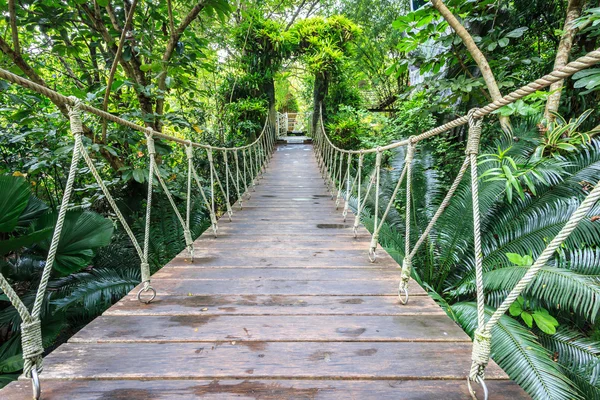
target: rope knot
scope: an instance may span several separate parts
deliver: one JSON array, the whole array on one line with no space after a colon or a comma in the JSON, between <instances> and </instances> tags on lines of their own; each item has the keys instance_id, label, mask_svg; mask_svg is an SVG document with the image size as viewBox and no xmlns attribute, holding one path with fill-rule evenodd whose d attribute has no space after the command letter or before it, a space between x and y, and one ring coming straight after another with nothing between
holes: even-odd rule
<instances>
[{"instance_id":1,"label":"rope knot","mask_svg":"<svg viewBox=\"0 0 600 400\"><path fill-rule=\"evenodd\" d=\"M407 147L407 149L405 157L405 161L406 163L410 163L412 162L414 158L415 148L416 147L412 140L412 135L409 139L409 144Z\"/></svg>"},{"instance_id":2,"label":"rope knot","mask_svg":"<svg viewBox=\"0 0 600 400\"><path fill-rule=\"evenodd\" d=\"M185 148L186 150L187 159L190 160L192 160L194 157L194 150L190 142Z\"/></svg>"},{"instance_id":3,"label":"rope knot","mask_svg":"<svg viewBox=\"0 0 600 400\"><path fill-rule=\"evenodd\" d=\"M184 232L184 237L186 242L186 246L190 246L193 245L193 242L190 230L189 229L185 229Z\"/></svg>"},{"instance_id":4,"label":"rope knot","mask_svg":"<svg viewBox=\"0 0 600 400\"><path fill-rule=\"evenodd\" d=\"M475 113L480 109L474 108L469 111L467 115L469 127L467 144L465 152L467 155L473 154L477 155L479 153L479 149L482 127L482 118L476 118Z\"/></svg>"},{"instance_id":5,"label":"rope knot","mask_svg":"<svg viewBox=\"0 0 600 400\"><path fill-rule=\"evenodd\" d=\"M35 366L39 373L42 368L42 364L43 344L41 330L41 323L39 319L29 322L22 322L20 326L21 330L21 336L24 364L24 373L26 377L31 377L31 371Z\"/></svg>"},{"instance_id":6,"label":"rope knot","mask_svg":"<svg viewBox=\"0 0 600 400\"><path fill-rule=\"evenodd\" d=\"M379 233L376 230L373 234L371 239L370 248L374 250L377 248L378 242Z\"/></svg>"},{"instance_id":7,"label":"rope knot","mask_svg":"<svg viewBox=\"0 0 600 400\"><path fill-rule=\"evenodd\" d=\"M207 149L207 157L210 163L212 163L213 162L213 158L212 149Z\"/></svg>"},{"instance_id":8,"label":"rope knot","mask_svg":"<svg viewBox=\"0 0 600 400\"><path fill-rule=\"evenodd\" d=\"M73 106L68 106L68 115L69 115L71 131L74 136L83 134L83 124L81 118L81 110L82 102L78 98L74 96L70 96L69 99L73 102Z\"/></svg>"},{"instance_id":9,"label":"rope knot","mask_svg":"<svg viewBox=\"0 0 600 400\"><path fill-rule=\"evenodd\" d=\"M409 281L411 277L412 267L412 261L411 257L407 256L405 256L403 260L402 265L401 279L404 284L405 284Z\"/></svg>"},{"instance_id":10,"label":"rope knot","mask_svg":"<svg viewBox=\"0 0 600 400\"><path fill-rule=\"evenodd\" d=\"M142 262L140 266L141 272L141 281L146 284L147 283L149 283L150 279L150 272L149 263L147 262Z\"/></svg>"},{"instance_id":11,"label":"rope knot","mask_svg":"<svg viewBox=\"0 0 600 400\"><path fill-rule=\"evenodd\" d=\"M470 379L474 380L478 377L484 378L484 371L489 361L491 349L491 333L483 328L479 328L474 332L472 355L472 364L470 374Z\"/></svg>"}]
</instances>

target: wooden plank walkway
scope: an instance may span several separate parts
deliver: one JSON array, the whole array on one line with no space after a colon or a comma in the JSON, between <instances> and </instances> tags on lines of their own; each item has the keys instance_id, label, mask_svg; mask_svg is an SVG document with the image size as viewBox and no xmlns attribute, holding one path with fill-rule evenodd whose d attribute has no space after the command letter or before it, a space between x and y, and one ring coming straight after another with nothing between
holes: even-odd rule
<instances>
[{"instance_id":1,"label":"wooden plank walkway","mask_svg":"<svg viewBox=\"0 0 600 400\"><path fill-rule=\"evenodd\" d=\"M42 380L43 399L231 399L468 399L465 377L470 367L470 340L415 282L411 282L411 303L400 306L395 295L400 268L390 256L381 251L376 265L367 260L369 233L361 228L358 240L352 237L351 222L344 223L323 183L310 145L278 146L271 165L242 211L235 212L233 222L222 221L216 240L209 231L197 239L197 259L189 264L185 251L152 277L158 296L155 302L144 306L135 299L137 288L45 358ZM493 362L485 373L493 399L529 398ZM0 393L0 398L10 400L31 398L28 379L12 383Z\"/></svg>"}]
</instances>

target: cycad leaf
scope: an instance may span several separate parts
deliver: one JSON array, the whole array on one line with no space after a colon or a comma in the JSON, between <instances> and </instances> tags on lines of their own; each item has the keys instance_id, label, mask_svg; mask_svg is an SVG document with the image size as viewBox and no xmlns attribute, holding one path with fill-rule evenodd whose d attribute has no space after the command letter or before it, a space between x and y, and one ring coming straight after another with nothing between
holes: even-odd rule
<instances>
[{"instance_id":1,"label":"cycad leaf","mask_svg":"<svg viewBox=\"0 0 600 400\"><path fill-rule=\"evenodd\" d=\"M532 297L543 301L547 306L557 309L566 309L577 313L593 323L600 309L600 281L598 277L582 275L568 269L545 266L541 268L537 275L527 287L524 293L528 297ZM528 266L510 266L483 273L485 289L489 291L512 290L528 270ZM462 293L474 293L475 289L474 281L470 281L467 285L463 285L457 292Z\"/></svg>"},{"instance_id":2,"label":"cycad leaf","mask_svg":"<svg viewBox=\"0 0 600 400\"><path fill-rule=\"evenodd\" d=\"M582 399L573 383L561 370L557 363L552 361L550 353L539 343L534 335L511 317L504 315L492 329L492 335L491 356L498 365L534 399L545 400L549 399L556 400L562 399L567 400ZM472 336L477 324L477 312L476 303L457 303L451 306L458 322L468 334ZM488 307L485 312L488 318L495 310Z\"/></svg>"},{"instance_id":3,"label":"cycad leaf","mask_svg":"<svg viewBox=\"0 0 600 400\"><path fill-rule=\"evenodd\" d=\"M62 275L67 275L80 270L88 265L94 255L94 250L108 244L112 235L113 229L113 225L111 221L94 212L76 210L67 212L60 238L57 253L54 269ZM39 228L51 226L55 226L57 218L57 213L50 213L45 215L34 223L34 227ZM50 246L51 239L47 239L39 243L39 247L47 253Z\"/></svg>"},{"instance_id":4,"label":"cycad leaf","mask_svg":"<svg viewBox=\"0 0 600 400\"><path fill-rule=\"evenodd\" d=\"M30 194L29 186L24 179L7 175L1 175L0 178L0 206L0 232L12 232L17 225L20 216L27 206Z\"/></svg>"}]
</instances>

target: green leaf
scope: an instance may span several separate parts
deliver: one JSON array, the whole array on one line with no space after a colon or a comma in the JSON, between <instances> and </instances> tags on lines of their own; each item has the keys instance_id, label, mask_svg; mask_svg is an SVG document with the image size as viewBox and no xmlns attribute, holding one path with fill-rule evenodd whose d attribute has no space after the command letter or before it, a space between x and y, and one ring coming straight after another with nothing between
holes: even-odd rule
<instances>
[{"instance_id":1,"label":"green leaf","mask_svg":"<svg viewBox=\"0 0 600 400\"><path fill-rule=\"evenodd\" d=\"M0 361L0 374L14 373L19 371L23 369L23 364L24 362L22 354L18 354Z\"/></svg>"},{"instance_id":2,"label":"green leaf","mask_svg":"<svg viewBox=\"0 0 600 400\"><path fill-rule=\"evenodd\" d=\"M529 312L523 312L520 316L528 327L531 328L532 328L533 324L533 318L531 313Z\"/></svg>"},{"instance_id":3,"label":"green leaf","mask_svg":"<svg viewBox=\"0 0 600 400\"><path fill-rule=\"evenodd\" d=\"M47 227L40 230L31 232L27 234L21 235L5 240L0 241L0 255L8 254L19 250L24 247L28 247L47 238L51 235L53 231L53 227Z\"/></svg>"},{"instance_id":4,"label":"green leaf","mask_svg":"<svg viewBox=\"0 0 600 400\"><path fill-rule=\"evenodd\" d=\"M506 256L510 262L516 265L523 266L528 264L525 264L524 259L521 255L514 253L506 253Z\"/></svg>"},{"instance_id":5,"label":"green leaf","mask_svg":"<svg viewBox=\"0 0 600 400\"><path fill-rule=\"evenodd\" d=\"M556 333L556 328L559 324L557 320L553 317L544 309L543 311L537 310L533 312L533 318L536 324L540 330L547 334L552 334Z\"/></svg>"},{"instance_id":6,"label":"green leaf","mask_svg":"<svg viewBox=\"0 0 600 400\"><path fill-rule=\"evenodd\" d=\"M20 216L27 206L29 201L30 194L30 190L26 180L22 178L6 175L2 175L0 178L0 207L0 232L12 232L18 224Z\"/></svg>"},{"instance_id":7,"label":"green leaf","mask_svg":"<svg viewBox=\"0 0 600 400\"><path fill-rule=\"evenodd\" d=\"M140 183L144 183L146 179L146 171L142 169L134 169L132 173L134 180Z\"/></svg>"},{"instance_id":8,"label":"green leaf","mask_svg":"<svg viewBox=\"0 0 600 400\"><path fill-rule=\"evenodd\" d=\"M73 210L75 211L68 211L66 215L57 251L54 269L63 275L67 275L71 273L76 272L89 265L94 255L94 250L109 243L113 232L113 225L111 221L94 212ZM34 223L34 227L41 229L55 226L57 217L56 213L51 213L45 215ZM47 239L39 243L39 247L43 250L47 252L50 246L51 239Z\"/></svg>"},{"instance_id":9,"label":"green leaf","mask_svg":"<svg viewBox=\"0 0 600 400\"><path fill-rule=\"evenodd\" d=\"M522 304L521 302L517 301L516 301L512 303L509 309L510 314L513 316L520 316L523 311Z\"/></svg>"},{"instance_id":10,"label":"green leaf","mask_svg":"<svg viewBox=\"0 0 600 400\"><path fill-rule=\"evenodd\" d=\"M529 28L527 27L521 27L516 29L515 29L505 35L505 37L510 38L518 38L522 36Z\"/></svg>"},{"instance_id":11,"label":"green leaf","mask_svg":"<svg viewBox=\"0 0 600 400\"><path fill-rule=\"evenodd\" d=\"M502 48L506 47L509 43L509 39L505 37L506 38L502 38L498 41L498 45Z\"/></svg>"},{"instance_id":12,"label":"green leaf","mask_svg":"<svg viewBox=\"0 0 600 400\"><path fill-rule=\"evenodd\" d=\"M108 6L109 1L107 0L96 0L97 4L101 7L105 7Z\"/></svg>"}]
</instances>

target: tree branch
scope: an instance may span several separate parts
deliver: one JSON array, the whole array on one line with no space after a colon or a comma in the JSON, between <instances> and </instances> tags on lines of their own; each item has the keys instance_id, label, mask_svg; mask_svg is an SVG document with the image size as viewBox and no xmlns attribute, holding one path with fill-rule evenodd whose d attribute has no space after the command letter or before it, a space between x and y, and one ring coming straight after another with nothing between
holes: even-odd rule
<instances>
[{"instance_id":1,"label":"tree branch","mask_svg":"<svg viewBox=\"0 0 600 400\"><path fill-rule=\"evenodd\" d=\"M164 53L162 59L162 70L159 77L157 86L160 91L164 92L166 89L166 82L168 66L168 63L174 51L179 40L186 29L198 16L205 6L206 0L200 0L189 12L180 23L176 30L172 31ZM158 115L162 115L164 106L164 95L162 98L158 98L156 102L155 113ZM160 131L160 124L157 124L156 128Z\"/></svg>"},{"instance_id":2,"label":"tree branch","mask_svg":"<svg viewBox=\"0 0 600 400\"><path fill-rule=\"evenodd\" d=\"M18 35L16 15L15 0L9 0L8 3L10 21L13 46L14 51L18 54L21 54L21 52Z\"/></svg>"},{"instance_id":3,"label":"tree branch","mask_svg":"<svg viewBox=\"0 0 600 400\"><path fill-rule=\"evenodd\" d=\"M461 39L467 49L478 66L491 96L494 101L503 98L499 89L493 73L486 58L474 41L472 37L452 13L441 0L431 0L433 5ZM510 122L508 117L499 117L503 130L510 132Z\"/></svg>"},{"instance_id":4,"label":"tree branch","mask_svg":"<svg viewBox=\"0 0 600 400\"><path fill-rule=\"evenodd\" d=\"M122 30L119 43L113 61L109 75L102 106L103 111L107 110L109 98L113 81L125 41L128 30L133 18L134 11L138 0L134 0L127 16L125 24ZM102 120L102 131L101 142L106 144L107 134L107 120Z\"/></svg>"},{"instance_id":5,"label":"tree branch","mask_svg":"<svg viewBox=\"0 0 600 400\"><path fill-rule=\"evenodd\" d=\"M574 39L578 29L573 27L573 21L581 15L582 10L585 0L569 0L564 25L562 37L558 46L554 64L554 69L560 68L568 63ZM558 111L561 97L561 93L564 79L551 84L549 90L551 94L548 98L544 115L547 124L553 122L555 118L552 113Z\"/></svg>"}]
</instances>

